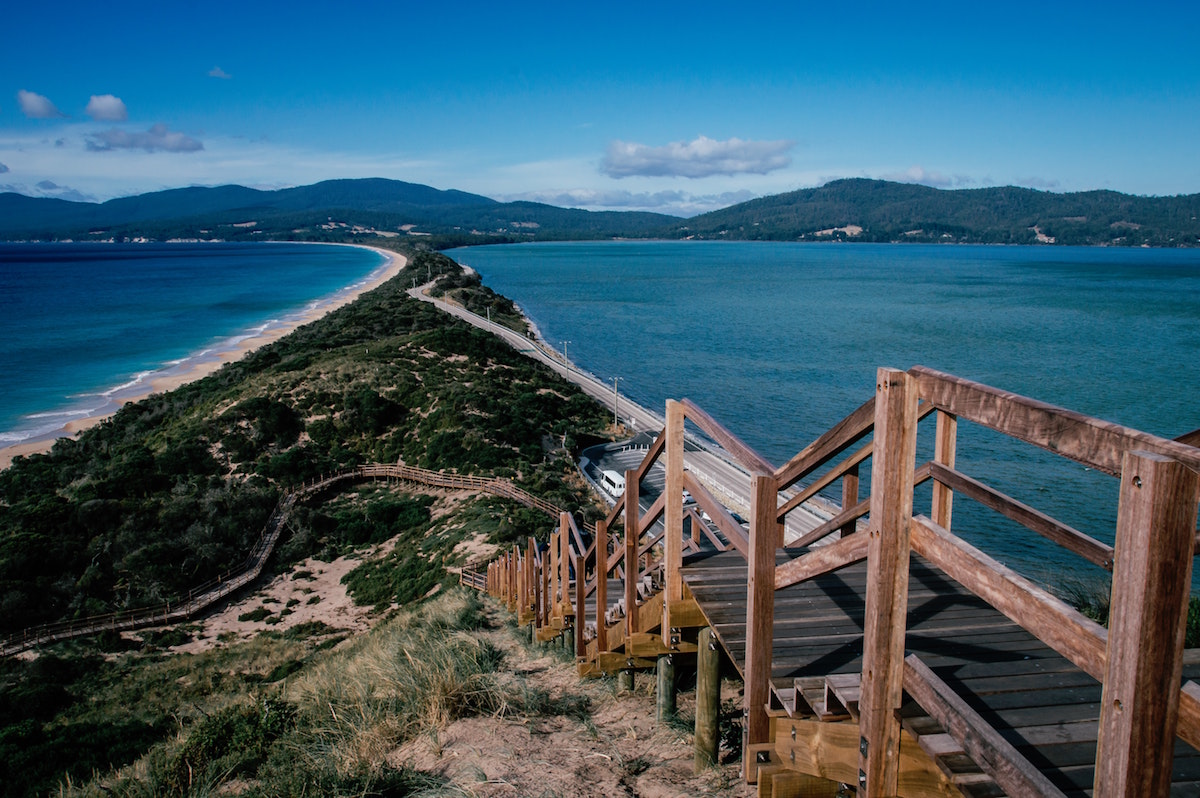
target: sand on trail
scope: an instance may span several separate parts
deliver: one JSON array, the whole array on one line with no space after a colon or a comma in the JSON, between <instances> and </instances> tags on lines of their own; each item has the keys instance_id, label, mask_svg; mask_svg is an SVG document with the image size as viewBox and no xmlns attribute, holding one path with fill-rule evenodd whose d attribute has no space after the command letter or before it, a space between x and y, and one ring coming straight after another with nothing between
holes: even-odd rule
<instances>
[{"instance_id":1,"label":"sand on trail","mask_svg":"<svg viewBox=\"0 0 1200 798\"><path fill-rule=\"evenodd\" d=\"M208 650L217 645L250 639L267 630L283 632L295 626L310 622L321 622L332 628L355 635L364 633L398 606L379 608L356 605L342 582L343 577L359 565L388 555L400 540L398 536L379 544L358 550L329 562L312 557L292 566L266 583L236 596L230 603L192 623L197 629L188 643L170 648L173 652L196 653ZM480 494L470 491L424 490L423 494L433 496L435 501L431 508L431 520L436 521L453 513L454 509ZM465 537L454 549L467 563L485 563L496 557L499 546L485 542L480 534ZM261 606L272 614L256 621L238 619ZM462 567L450 567L447 571L456 575Z\"/></svg>"},{"instance_id":2,"label":"sand on trail","mask_svg":"<svg viewBox=\"0 0 1200 798\"><path fill-rule=\"evenodd\" d=\"M267 630L281 632L300 624L316 621L357 635L368 631L375 621L374 608L355 605L340 579L364 561L364 554L355 554L327 562L311 558L274 578L264 586L242 596L209 616L193 623L198 629L189 643L171 648L172 652L197 653L211 649L217 645L250 639ZM275 623L267 623L268 618L256 621L242 621L237 618L263 606L270 611ZM286 608L291 613L279 617ZM289 608L288 601L298 602Z\"/></svg>"}]
</instances>

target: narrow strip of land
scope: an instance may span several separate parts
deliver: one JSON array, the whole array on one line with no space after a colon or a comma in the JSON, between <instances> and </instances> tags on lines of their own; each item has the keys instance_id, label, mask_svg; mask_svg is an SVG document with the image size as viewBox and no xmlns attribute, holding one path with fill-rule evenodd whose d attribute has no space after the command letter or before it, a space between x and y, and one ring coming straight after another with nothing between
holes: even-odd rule
<instances>
[{"instance_id":1,"label":"narrow strip of land","mask_svg":"<svg viewBox=\"0 0 1200 798\"><path fill-rule=\"evenodd\" d=\"M434 281L408 289L408 294L413 298L433 304L445 312L496 335L518 351L545 364L599 402L615 407L615 413L630 429L655 433L663 428L665 422L662 416L617 393L594 375L580 369L543 342L525 336L509 328L479 316L458 305L431 296L427 293ZM688 453L689 470L719 497L727 500L732 509L748 516L750 512L750 475L734 462L733 458L710 441L703 441L701 451ZM802 507L800 512L789 514L787 522L787 538L792 541L835 515L838 508L810 501Z\"/></svg>"}]
</instances>

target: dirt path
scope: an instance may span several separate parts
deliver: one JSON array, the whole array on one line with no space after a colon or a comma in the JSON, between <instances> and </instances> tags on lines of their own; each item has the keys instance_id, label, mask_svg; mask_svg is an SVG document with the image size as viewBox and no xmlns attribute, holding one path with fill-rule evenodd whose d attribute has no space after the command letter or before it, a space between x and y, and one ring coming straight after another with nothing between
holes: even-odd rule
<instances>
[{"instance_id":1,"label":"dirt path","mask_svg":"<svg viewBox=\"0 0 1200 798\"><path fill-rule=\"evenodd\" d=\"M502 610L492 608L498 628L480 633L506 653L505 667L523 678L530 689L544 691L558 706L588 706L585 712L492 718L470 718L454 722L433 739L418 739L393 752L388 759L395 766L405 765L446 778L467 796L608 796L658 798L681 796L752 796L756 789L740 783L737 760L694 777L690 720L668 725L656 723L652 675L639 673L634 694L614 695L614 679L580 680L571 659L551 648L532 649L519 640L517 631L505 625ZM694 716L694 691L678 692L679 715L686 720ZM736 699L736 687L724 685L723 700Z\"/></svg>"}]
</instances>

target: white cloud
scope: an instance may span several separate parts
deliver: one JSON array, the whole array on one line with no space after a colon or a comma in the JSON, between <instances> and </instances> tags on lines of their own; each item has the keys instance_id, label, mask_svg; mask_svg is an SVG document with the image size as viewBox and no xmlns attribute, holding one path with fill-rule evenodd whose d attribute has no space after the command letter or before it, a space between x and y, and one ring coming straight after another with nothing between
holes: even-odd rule
<instances>
[{"instance_id":1,"label":"white cloud","mask_svg":"<svg viewBox=\"0 0 1200 798\"><path fill-rule=\"evenodd\" d=\"M601 163L600 171L607 176L618 178L634 176L703 178L715 175L764 174L787 167L792 161L785 153L795 145L790 141L748 141L735 138L719 141L700 136L691 142L673 142L660 148L631 142L612 141Z\"/></svg>"},{"instance_id":2,"label":"white cloud","mask_svg":"<svg viewBox=\"0 0 1200 798\"><path fill-rule=\"evenodd\" d=\"M121 99L111 94L92 95L86 108L86 113L93 119L97 121L125 121L128 117L127 108Z\"/></svg>"},{"instance_id":3,"label":"white cloud","mask_svg":"<svg viewBox=\"0 0 1200 798\"><path fill-rule=\"evenodd\" d=\"M755 198L757 194L747 190L731 191L713 194L697 195L675 190L666 190L654 192L633 192L621 190L609 190L578 188L523 192L519 194L500 195L495 198L504 201L526 201L539 202L558 206L594 210L649 211L687 217L726 207Z\"/></svg>"},{"instance_id":4,"label":"white cloud","mask_svg":"<svg viewBox=\"0 0 1200 798\"><path fill-rule=\"evenodd\" d=\"M881 179L898 182L918 184L936 188L951 188L975 185L978 181L968 176L962 175L949 175L936 171L927 170L923 167L915 165L906 170L882 175Z\"/></svg>"},{"instance_id":5,"label":"white cloud","mask_svg":"<svg viewBox=\"0 0 1200 798\"><path fill-rule=\"evenodd\" d=\"M86 146L89 151L103 151L139 149L149 152L161 151L168 152L194 152L204 149L203 143L182 133L170 131L165 124L160 123L154 125L145 132L130 132L115 128L90 134Z\"/></svg>"},{"instance_id":6,"label":"white cloud","mask_svg":"<svg viewBox=\"0 0 1200 798\"><path fill-rule=\"evenodd\" d=\"M22 89L18 91L17 98L22 111L26 117L36 119L49 119L66 117L49 99L42 95Z\"/></svg>"},{"instance_id":7,"label":"white cloud","mask_svg":"<svg viewBox=\"0 0 1200 798\"><path fill-rule=\"evenodd\" d=\"M1016 185L1049 191L1053 191L1061 188L1061 184L1059 180L1042 178L1036 177L1019 177L1015 179Z\"/></svg>"},{"instance_id":8,"label":"white cloud","mask_svg":"<svg viewBox=\"0 0 1200 798\"><path fill-rule=\"evenodd\" d=\"M231 79L232 76L217 65L206 74L211 77L221 79Z\"/></svg>"},{"instance_id":9,"label":"white cloud","mask_svg":"<svg viewBox=\"0 0 1200 798\"><path fill-rule=\"evenodd\" d=\"M65 185L102 200L185 186L215 186L232 184L268 189L305 185L333 178L386 177L449 188L472 189L455 178L438 186L444 166L434 162L384 155L322 151L228 137L205 138L202 148L181 157L150 157L140 148L115 148L100 155L86 145L103 146L102 142L88 140L95 135L94 125L80 121L63 127L65 146L57 146L38 131L16 132L0 128L0 160L13 167L13 184L19 172L23 185L9 190L41 197L42 193L33 186L42 179Z\"/></svg>"}]
</instances>

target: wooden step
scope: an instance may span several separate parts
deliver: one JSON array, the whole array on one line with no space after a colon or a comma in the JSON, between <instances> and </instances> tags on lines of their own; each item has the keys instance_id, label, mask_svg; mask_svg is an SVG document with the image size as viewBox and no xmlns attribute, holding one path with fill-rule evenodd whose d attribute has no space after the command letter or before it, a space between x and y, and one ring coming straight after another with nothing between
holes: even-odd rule
<instances>
[{"instance_id":1,"label":"wooden step","mask_svg":"<svg viewBox=\"0 0 1200 798\"><path fill-rule=\"evenodd\" d=\"M825 677L825 705L831 713L843 712L851 718L857 721L859 717L859 703L861 688L861 673L846 673L844 674L831 674Z\"/></svg>"},{"instance_id":2,"label":"wooden step","mask_svg":"<svg viewBox=\"0 0 1200 798\"><path fill-rule=\"evenodd\" d=\"M966 795L975 796L988 796L1004 794L991 776L984 772L966 752L956 738L943 730L935 720L926 716L906 718L901 724L916 738L917 743L946 777Z\"/></svg>"},{"instance_id":3,"label":"wooden step","mask_svg":"<svg viewBox=\"0 0 1200 798\"><path fill-rule=\"evenodd\" d=\"M801 702L808 707L809 712L822 722L830 722L849 719L851 715L836 701L830 706L827 701L826 677L808 677L794 679L795 700L798 712L800 712Z\"/></svg>"}]
</instances>

